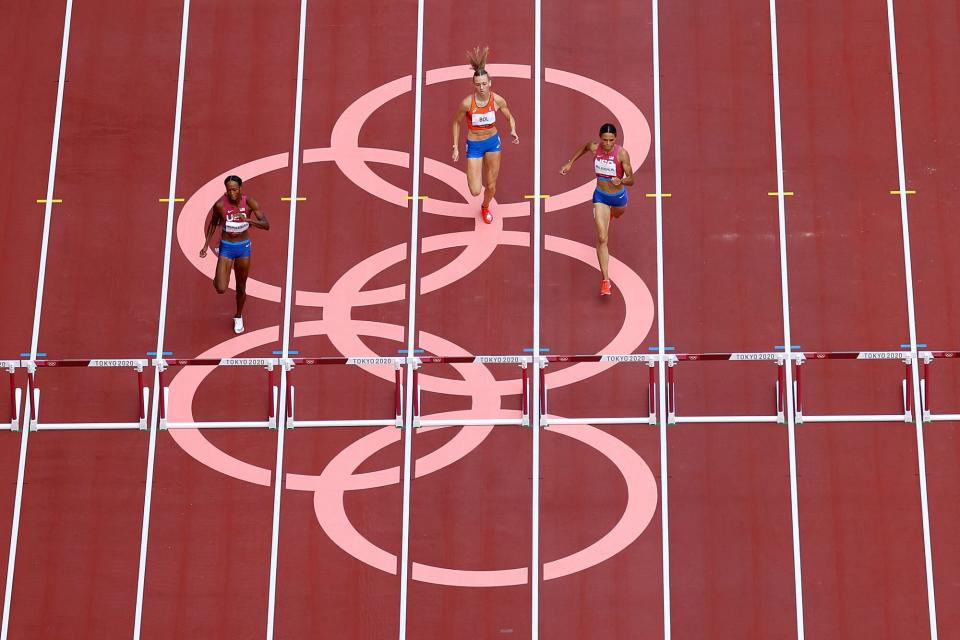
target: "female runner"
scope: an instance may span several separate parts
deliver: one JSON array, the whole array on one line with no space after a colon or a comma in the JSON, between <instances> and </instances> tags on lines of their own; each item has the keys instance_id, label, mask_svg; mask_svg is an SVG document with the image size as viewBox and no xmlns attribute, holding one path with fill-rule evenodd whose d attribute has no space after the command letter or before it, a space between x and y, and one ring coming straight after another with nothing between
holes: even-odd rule
<instances>
[{"instance_id":1,"label":"female runner","mask_svg":"<svg viewBox=\"0 0 960 640\"><path fill-rule=\"evenodd\" d=\"M469 190L473 196L478 196L485 185L481 209L481 219L488 224L494 220L489 206L495 194L500 165L501 140L496 127L497 110L508 120L513 144L519 144L514 117L508 108L505 99L491 91L492 81L485 67L489 53L489 47L466 52L473 71L473 94L463 99L460 103L453 122L453 161L457 162L460 154L459 145L460 124L464 119L467 128L466 149L467 178Z\"/></svg>"},{"instance_id":2,"label":"female runner","mask_svg":"<svg viewBox=\"0 0 960 640\"><path fill-rule=\"evenodd\" d=\"M256 200L241 193L242 179L231 174L225 180L226 193L212 206L212 215L206 229L204 245L199 254L201 258L206 257L209 244L216 227L223 225L219 247L217 265L213 283L218 294L224 294L229 285L230 271L234 271L236 290L236 314L234 318L234 332L238 334L244 331L242 312L246 298L245 287L250 265L251 245L248 229L252 226L269 231L270 225Z\"/></svg>"},{"instance_id":3,"label":"female runner","mask_svg":"<svg viewBox=\"0 0 960 640\"><path fill-rule=\"evenodd\" d=\"M607 123L600 128L600 143L591 141L578 148L572 158L561 168L560 173L565 176L570 170L574 162L586 153L594 153L594 161L597 183L593 198L593 210L597 234L597 254L602 277L600 295L605 296L611 294L611 286L608 269L608 232L611 218L619 218L624 212L628 202L627 186L634 186L634 177L627 150L616 144L617 130L613 124Z\"/></svg>"}]
</instances>

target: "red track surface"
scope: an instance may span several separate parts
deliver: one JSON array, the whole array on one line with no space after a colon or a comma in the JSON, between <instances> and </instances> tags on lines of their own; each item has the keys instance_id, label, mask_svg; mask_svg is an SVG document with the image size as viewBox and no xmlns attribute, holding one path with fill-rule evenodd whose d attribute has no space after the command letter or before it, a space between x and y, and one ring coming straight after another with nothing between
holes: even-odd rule
<instances>
[{"instance_id":1,"label":"red track surface","mask_svg":"<svg viewBox=\"0 0 960 640\"><path fill-rule=\"evenodd\" d=\"M322 155L329 146L350 155L336 134L361 96L397 80L397 93L363 121L358 146L402 152L408 159L368 165L403 194L411 190L418 4L409 0L388 5L311 3L307 18L298 193L290 348L309 356L340 354L351 331L362 335L349 354L394 356L406 346L410 295L416 294L415 345L437 354L518 354L534 344L532 218L527 214L480 226L474 218L419 212L418 291L409 292L411 208L370 195L375 178L355 179ZM170 162L181 11L175 0L140 6L115 1L74 5L54 196L37 350L55 357L142 357L156 347ZM769 6L764 0L662 4L659 19L663 199L664 341L681 351L770 351L784 342L777 201ZM784 166L791 338L805 350L894 349L910 340L898 177L886 10L883 0L778 4ZM610 560L558 579L531 568L531 431L500 426L461 460L434 470L428 462L456 443L458 429L419 430L413 439L407 639L530 637L531 579L539 579L539 636L553 640L664 636L661 504L640 536ZM668 430L671 629L674 638L796 638L788 431L774 424L680 424ZM929 638L915 426L868 424L799 424L796 432L805 629L808 638ZM146 432L33 433L29 438L9 632L11 638L126 637L133 627L148 441ZM158 433L143 608L142 638L261 638L266 627L277 432L265 430L205 430L209 442L266 473L260 483L237 480L197 462L169 432ZM385 470L380 486L342 494L349 524L387 555L383 569L359 561L323 529L318 475L380 432L370 427L286 431L277 577L276 637L395 638L400 624L403 448L399 436L360 464L354 478ZM291 151L294 132L299 6L217 2L191 6L177 195L184 198L246 163ZM956 348L960 271L953 220L959 102L949 61L960 53L952 9L924 0L896 5L906 172L918 340L934 349ZM12 97L3 103L0 304L0 359L31 350L44 205L64 5L43 1L4 9L0 29L13 60L0 74ZM631 312L624 294L598 299L589 203L542 213L539 336L552 353L595 353L606 347ZM653 124L652 29L647 6L544 3L542 67L586 77L622 93ZM541 432L539 553L547 564L591 545L615 526L628 499L625 480L605 456L551 427ZM439 0L425 1L424 71L462 64L465 47L489 42L494 64L534 65L534 5L494 0L480 16ZM275 302L251 295L245 313L249 341L237 356L267 357L280 348L289 232L290 157L244 184L271 219L271 231L254 233L253 277L278 289ZM958 457L956 423L924 427L939 637L958 635ZM220 297L190 261L202 240L199 222L187 247L173 243L163 349L192 358L231 338L232 293ZM771 413L775 370L769 363L712 362L677 365L677 403L682 416ZM300 365L294 372L297 419L392 418L393 371ZM898 413L902 364L886 362L829 361L804 364L806 413ZM590 178L586 160L563 178L558 167L616 111L546 77L542 87L542 192L556 196ZM128 370L40 370L43 422L133 420L133 380ZM625 364L561 387L564 366L550 366L550 414L563 417L645 415L646 366ZM632 147L637 180L626 215L611 224L611 254L623 267L656 297L655 160ZM436 176L450 160L450 116L471 85L460 78L423 86L421 194L456 202L461 187ZM503 207L528 203L534 180L534 87L530 79L493 76L516 116L521 145L505 144L497 201ZM191 405L196 420L263 418L263 373L239 366L210 374ZM422 416L470 409L477 389L520 377L516 366L424 367ZM475 571L526 568L526 580L500 587L446 586L422 579L426 566ZM0 541L10 536L21 436L0 435ZM659 431L642 424L604 428L644 462L660 483ZM499 227L520 239L438 288L435 281ZM936 362L934 411L960 410L957 364ZM659 344L656 316L632 349L643 354ZM351 285L380 302L338 307ZM467 246L436 249L438 238L465 233ZM501 409L516 412L519 394L506 394ZM390 257L365 271L357 266L374 255Z\"/></svg>"}]
</instances>

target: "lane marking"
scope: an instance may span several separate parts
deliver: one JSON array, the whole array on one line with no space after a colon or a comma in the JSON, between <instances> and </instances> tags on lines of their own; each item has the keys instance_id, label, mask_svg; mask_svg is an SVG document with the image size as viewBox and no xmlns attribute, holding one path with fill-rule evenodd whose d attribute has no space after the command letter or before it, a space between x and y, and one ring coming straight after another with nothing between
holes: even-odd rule
<instances>
[{"instance_id":1,"label":"lane marking","mask_svg":"<svg viewBox=\"0 0 960 640\"><path fill-rule=\"evenodd\" d=\"M73 0L67 0L64 21L55 114L46 194L42 240L30 353L32 359L36 359L39 335L52 209L55 200L53 196L59 144L65 85L65 79L72 12ZM10 541L2 620L0 627L0 640L7 640L9 631L9 620L23 496L23 490L29 431L29 412L25 410L21 438L16 489L10 536ZM28 392L33 393L32 387Z\"/></svg>"},{"instance_id":2,"label":"lane marking","mask_svg":"<svg viewBox=\"0 0 960 640\"><path fill-rule=\"evenodd\" d=\"M172 355L164 350L165 330L171 261L172 238L174 226L175 203L185 200L174 196L178 172L183 98L185 82L185 64L187 48L190 5L190 0L183 0L175 117L172 140L171 163L167 197L159 200L168 204L167 212L157 338L155 354ZM147 463L145 475L145 489L138 569L133 640L139 640L141 635L143 604L145 589L145 576L151 516L153 482L155 473L156 443L158 428L158 411L160 395L163 391L160 385L159 370L155 368L154 375Z\"/></svg>"},{"instance_id":3,"label":"lane marking","mask_svg":"<svg viewBox=\"0 0 960 640\"><path fill-rule=\"evenodd\" d=\"M770 20L772 86L773 93L777 173L778 222L780 265L781 298L784 339L782 349L787 363L793 349L798 348L793 345L790 321L789 286L787 255L786 214L784 197L793 193L784 191L783 147L782 136L778 41L777 26L776 0L769 0ZM805 635L802 583L802 565L799 523L799 513L795 419L793 408L793 369L788 364L785 368L785 414L787 422L791 512L792 548L793 554L795 602L795 618L798 640L803 640Z\"/></svg>"},{"instance_id":4,"label":"lane marking","mask_svg":"<svg viewBox=\"0 0 960 640\"><path fill-rule=\"evenodd\" d=\"M530 194L532 195L524 195L523 198L526 199L546 199L551 197L550 195L544 194L534 195Z\"/></svg>"},{"instance_id":5,"label":"lane marking","mask_svg":"<svg viewBox=\"0 0 960 640\"><path fill-rule=\"evenodd\" d=\"M37 199L35 203L42 204L60 204L64 201L61 199L43 198L45 199Z\"/></svg>"},{"instance_id":6,"label":"lane marking","mask_svg":"<svg viewBox=\"0 0 960 640\"><path fill-rule=\"evenodd\" d=\"M415 198L414 196L408 195L407 194L406 199L406 200L410 201L415 199L422 200L427 200L429 196L421 195L420 195Z\"/></svg>"},{"instance_id":7,"label":"lane marking","mask_svg":"<svg viewBox=\"0 0 960 640\"><path fill-rule=\"evenodd\" d=\"M302 202L307 200L307 198L302 196L298 197L294 197L290 196L292 197L281 197L280 200L286 202Z\"/></svg>"},{"instance_id":8,"label":"lane marking","mask_svg":"<svg viewBox=\"0 0 960 640\"><path fill-rule=\"evenodd\" d=\"M891 190L890 193L892 195L915 195L917 191L913 190L907 190L902 188L899 190Z\"/></svg>"},{"instance_id":9,"label":"lane marking","mask_svg":"<svg viewBox=\"0 0 960 640\"><path fill-rule=\"evenodd\" d=\"M647 193L644 197L651 198L667 198L672 197L672 193Z\"/></svg>"},{"instance_id":10,"label":"lane marking","mask_svg":"<svg viewBox=\"0 0 960 640\"><path fill-rule=\"evenodd\" d=\"M658 397L659 429L661 525L663 610L664 640L670 640L672 633L671 618L668 475L667 429L668 416L665 367L662 361L667 349L665 341L664 267L663 244L663 197L656 197L657 310L658 334L658 354L661 360L658 370ZM659 0L651 0L652 23L654 128L655 194L663 194L662 183L660 63L659 50Z\"/></svg>"},{"instance_id":11,"label":"lane marking","mask_svg":"<svg viewBox=\"0 0 960 640\"><path fill-rule=\"evenodd\" d=\"M302 200L298 195L299 172L301 164L301 131L307 7L307 0L301 0L300 9L295 109L291 161L291 183L289 200L290 204L286 275L284 289L284 307L282 333L282 358L288 358L291 333L291 308L294 294L293 281L297 209L297 203ZM280 515L283 484L283 468L287 387L287 368L281 366L279 402L277 417L277 446L275 468L273 479L274 488L267 618L265 640L273 640L275 624Z\"/></svg>"},{"instance_id":12,"label":"lane marking","mask_svg":"<svg viewBox=\"0 0 960 640\"><path fill-rule=\"evenodd\" d=\"M533 223L532 237L533 253L533 327L532 346L534 354L539 354L541 346L540 325L540 265L541 243L541 203L546 201L541 196L541 47L542 13L541 0L535 0L534 49L534 155L532 213ZM541 470L540 459L541 413L546 409L539 404L541 395L539 368L535 366L534 370L530 411L532 441L531 552L530 576L531 590L531 640L539 640L540 584L543 574L540 558L540 482Z\"/></svg>"},{"instance_id":13,"label":"lane marking","mask_svg":"<svg viewBox=\"0 0 960 640\"><path fill-rule=\"evenodd\" d=\"M887 0L887 10L892 86L893 91L898 171L898 178L901 215L908 316L912 361L913 401L918 460L918 472L920 489L925 567L929 624L931 640L937 640L938 636L929 515L924 441L923 436L923 412L920 385L911 253L907 196L916 192L906 189L905 168L896 39L893 0Z\"/></svg>"},{"instance_id":14,"label":"lane marking","mask_svg":"<svg viewBox=\"0 0 960 640\"><path fill-rule=\"evenodd\" d=\"M790 191L785 191L779 190L772 192L768 192L767 195L776 197L783 196L795 196L794 192ZM776 111L776 106L775 109Z\"/></svg>"},{"instance_id":15,"label":"lane marking","mask_svg":"<svg viewBox=\"0 0 960 640\"><path fill-rule=\"evenodd\" d=\"M416 52L413 150L410 159L412 173L411 200L411 227L408 251L410 267L407 291L409 296L406 347L408 353L416 353L416 321L417 281L420 199L422 94L424 82L423 61L424 15L424 0L418 0L417 15L417 47ZM409 551L412 460L412 439L414 434L413 395L413 366L407 366L405 371L404 418L403 428L402 519L401 544L399 575L399 623L398 640L406 640L408 612L408 586L411 560Z\"/></svg>"}]
</instances>

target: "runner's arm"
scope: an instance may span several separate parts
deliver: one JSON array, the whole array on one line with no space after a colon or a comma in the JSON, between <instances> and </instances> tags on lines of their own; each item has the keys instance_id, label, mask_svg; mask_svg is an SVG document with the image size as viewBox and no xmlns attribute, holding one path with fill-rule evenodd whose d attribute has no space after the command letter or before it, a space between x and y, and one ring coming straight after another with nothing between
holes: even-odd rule
<instances>
[{"instance_id":1,"label":"runner's arm","mask_svg":"<svg viewBox=\"0 0 960 640\"><path fill-rule=\"evenodd\" d=\"M634 173L631 166L628 152L621 147L619 160L623 169L623 176L620 181L624 186L633 186L635 182L634 179Z\"/></svg>"},{"instance_id":2,"label":"runner's arm","mask_svg":"<svg viewBox=\"0 0 960 640\"><path fill-rule=\"evenodd\" d=\"M566 175L572 167L573 164L583 155L587 153L596 151L598 143L594 142L588 142L577 149L573 156L566 164L562 166L560 171L561 175Z\"/></svg>"},{"instance_id":3,"label":"runner's arm","mask_svg":"<svg viewBox=\"0 0 960 640\"><path fill-rule=\"evenodd\" d=\"M265 231L270 229L270 224L267 218L260 208L259 203L254 199L248 196L247 201L251 215L247 217L247 221L249 224Z\"/></svg>"},{"instance_id":4,"label":"runner's arm","mask_svg":"<svg viewBox=\"0 0 960 640\"><path fill-rule=\"evenodd\" d=\"M499 110L507 117L510 124L510 135L512 136L514 144L519 144L519 137L516 131L516 125L514 117L503 97L498 95L495 98Z\"/></svg>"},{"instance_id":5,"label":"runner's arm","mask_svg":"<svg viewBox=\"0 0 960 640\"><path fill-rule=\"evenodd\" d=\"M210 241L215 231L220 224L222 217L222 204L218 201L211 209L211 217L205 231L205 238L203 246L200 252L200 257L205 257L209 246Z\"/></svg>"},{"instance_id":6,"label":"runner's arm","mask_svg":"<svg viewBox=\"0 0 960 640\"><path fill-rule=\"evenodd\" d=\"M464 117L467 113L469 109L469 98L462 101L459 106L452 124L453 144L453 151L452 158L455 163L459 158L459 138L461 123Z\"/></svg>"}]
</instances>

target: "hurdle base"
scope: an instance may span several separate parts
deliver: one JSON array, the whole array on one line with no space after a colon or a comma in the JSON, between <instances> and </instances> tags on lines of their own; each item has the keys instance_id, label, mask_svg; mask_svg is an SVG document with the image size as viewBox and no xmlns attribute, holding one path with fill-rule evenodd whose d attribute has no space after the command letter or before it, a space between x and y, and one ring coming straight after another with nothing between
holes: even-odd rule
<instances>
[{"instance_id":1,"label":"hurdle base","mask_svg":"<svg viewBox=\"0 0 960 640\"><path fill-rule=\"evenodd\" d=\"M29 430L34 431L79 431L102 430L147 430L146 417L140 418L135 422L84 422L62 423L43 423L39 421L40 389L35 387L33 394L32 416L29 416ZM149 401L149 389L143 388L143 414L145 417ZM24 416L26 421L28 416Z\"/></svg>"}]
</instances>

